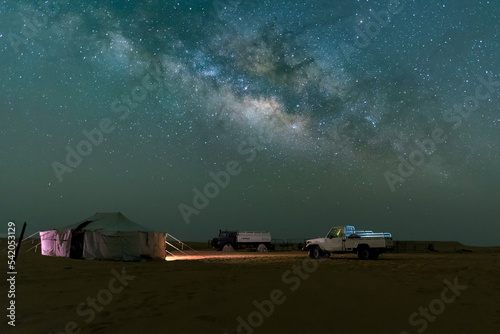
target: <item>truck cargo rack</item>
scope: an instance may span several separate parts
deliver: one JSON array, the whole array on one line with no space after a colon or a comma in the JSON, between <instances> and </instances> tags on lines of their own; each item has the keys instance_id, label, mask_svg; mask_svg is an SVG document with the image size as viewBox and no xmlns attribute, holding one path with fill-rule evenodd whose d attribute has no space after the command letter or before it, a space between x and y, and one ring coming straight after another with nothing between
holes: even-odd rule
<instances>
[{"instance_id":1,"label":"truck cargo rack","mask_svg":"<svg viewBox=\"0 0 500 334\"><path fill-rule=\"evenodd\" d=\"M388 238L392 238L392 237L391 233L376 233L364 231L356 231L353 233L348 235L347 238L357 238L355 237L364 238L371 237Z\"/></svg>"}]
</instances>

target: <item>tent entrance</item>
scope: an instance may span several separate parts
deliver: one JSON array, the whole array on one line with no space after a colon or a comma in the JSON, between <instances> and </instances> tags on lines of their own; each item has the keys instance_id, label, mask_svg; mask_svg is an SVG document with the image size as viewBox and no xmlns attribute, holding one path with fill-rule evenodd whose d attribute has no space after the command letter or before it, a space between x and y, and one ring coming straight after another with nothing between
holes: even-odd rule
<instances>
[{"instance_id":1,"label":"tent entrance","mask_svg":"<svg viewBox=\"0 0 500 334\"><path fill-rule=\"evenodd\" d=\"M87 220L77 226L77 228L71 231L71 239L70 254L70 258L81 259L83 259L83 254L84 236L85 232L81 230L84 228L93 221L91 220Z\"/></svg>"},{"instance_id":2,"label":"tent entrance","mask_svg":"<svg viewBox=\"0 0 500 334\"><path fill-rule=\"evenodd\" d=\"M78 230L73 230L72 229L71 234L71 235L70 258L79 259L83 259L83 253L84 235L84 231Z\"/></svg>"}]
</instances>

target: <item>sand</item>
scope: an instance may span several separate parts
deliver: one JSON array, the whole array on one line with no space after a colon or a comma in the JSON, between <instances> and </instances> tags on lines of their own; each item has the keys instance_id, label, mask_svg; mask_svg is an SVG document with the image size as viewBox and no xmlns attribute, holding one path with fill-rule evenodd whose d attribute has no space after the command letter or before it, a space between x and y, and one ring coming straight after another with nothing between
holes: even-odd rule
<instances>
[{"instance_id":1,"label":"sand","mask_svg":"<svg viewBox=\"0 0 500 334\"><path fill-rule=\"evenodd\" d=\"M221 253L205 252L196 259L172 261L153 260L133 263L77 260L42 256L33 252L25 253L21 252L17 265L16 290L16 328L7 325L5 320L1 333L157 333L271 333L445 333L500 333L500 253L411 253L383 254L377 261L362 261L351 255L334 256L329 259L309 260L304 252L281 252L262 254L239 252L222 257L210 257ZM4 296L9 288L3 279L0 287Z\"/></svg>"}]
</instances>

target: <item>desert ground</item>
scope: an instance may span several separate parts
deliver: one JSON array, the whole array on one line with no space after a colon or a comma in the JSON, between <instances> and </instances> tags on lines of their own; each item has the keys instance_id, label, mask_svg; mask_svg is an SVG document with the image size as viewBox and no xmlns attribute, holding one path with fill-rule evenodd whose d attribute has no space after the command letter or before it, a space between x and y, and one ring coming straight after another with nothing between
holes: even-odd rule
<instances>
[{"instance_id":1,"label":"desert ground","mask_svg":"<svg viewBox=\"0 0 500 334\"><path fill-rule=\"evenodd\" d=\"M411 333L500 333L500 252L469 251L383 254L378 261L362 261L352 254L333 256L328 259L310 260L304 252L295 251L261 254L246 252L224 254L208 251L193 252L175 261L151 260L140 262L87 261L43 256L33 251L26 252L21 251L17 262L16 291L16 327L8 326L4 316L1 333L53 333L217 333L385 333L403 334ZM3 295L10 288L3 278L0 285Z\"/></svg>"}]
</instances>

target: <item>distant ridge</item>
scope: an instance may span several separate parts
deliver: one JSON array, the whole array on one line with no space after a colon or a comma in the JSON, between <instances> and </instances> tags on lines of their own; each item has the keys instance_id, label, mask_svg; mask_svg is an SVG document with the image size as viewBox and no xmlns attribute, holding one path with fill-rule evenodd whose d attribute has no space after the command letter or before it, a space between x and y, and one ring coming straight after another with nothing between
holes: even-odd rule
<instances>
[{"instance_id":1,"label":"distant ridge","mask_svg":"<svg viewBox=\"0 0 500 334\"><path fill-rule=\"evenodd\" d=\"M485 247L475 246L468 246L456 241L415 241L393 240L395 252L402 253L481 253L500 253L500 246ZM188 242L186 244L197 250L207 250L211 248L207 242ZM0 248L7 245L7 234L3 236L0 232ZM293 244L290 250L297 250L297 244ZM38 239L37 235L34 239Z\"/></svg>"},{"instance_id":2,"label":"distant ridge","mask_svg":"<svg viewBox=\"0 0 500 334\"><path fill-rule=\"evenodd\" d=\"M495 253L500 252L500 246L490 247L468 246L456 241L394 241L395 251L404 253L409 252L414 252L419 253L430 252L453 253L461 252L465 253L469 252L480 253Z\"/></svg>"},{"instance_id":3,"label":"distant ridge","mask_svg":"<svg viewBox=\"0 0 500 334\"><path fill-rule=\"evenodd\" d=\"M395 252L406 253L430 253L434 252L439 253L470 253L468 252L477 253L500 253L500 246L488 247L468 246L456 241L398 241L394 240ZM190 245L193 249L202 250L211 249L207 242L192 242L186 241L185 243ZM298 243L293 245L290 250L297 250Z\"/></svg>"}]
</instances>

